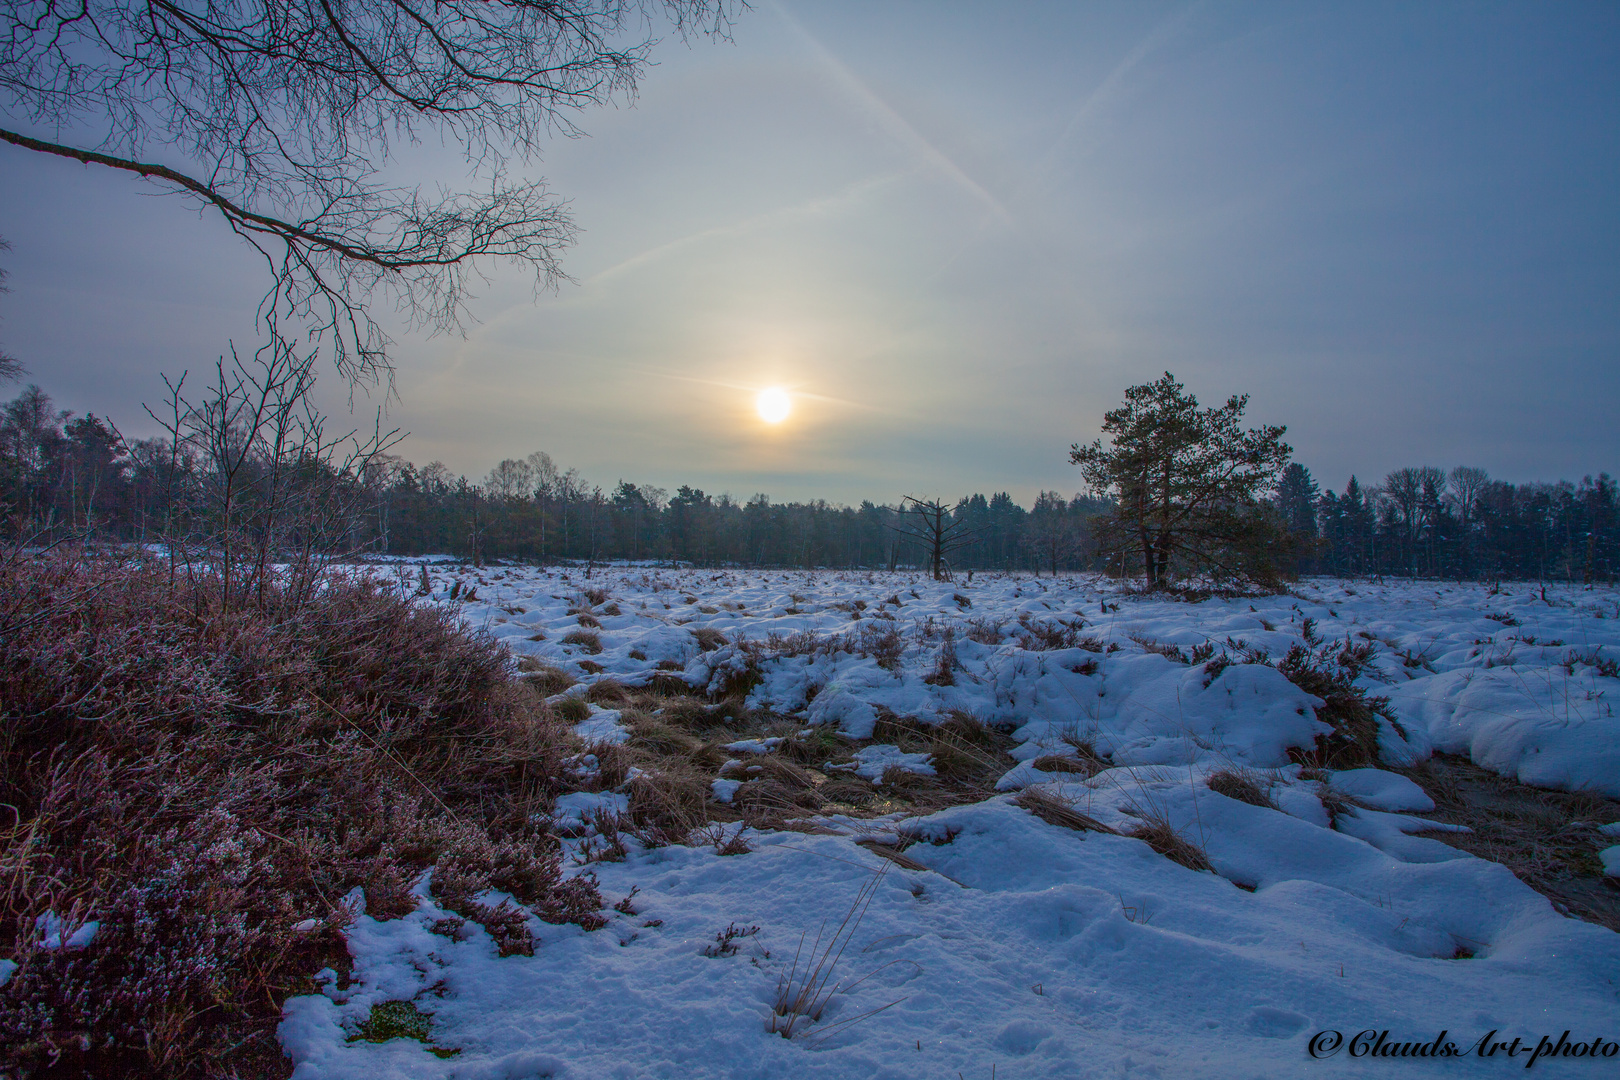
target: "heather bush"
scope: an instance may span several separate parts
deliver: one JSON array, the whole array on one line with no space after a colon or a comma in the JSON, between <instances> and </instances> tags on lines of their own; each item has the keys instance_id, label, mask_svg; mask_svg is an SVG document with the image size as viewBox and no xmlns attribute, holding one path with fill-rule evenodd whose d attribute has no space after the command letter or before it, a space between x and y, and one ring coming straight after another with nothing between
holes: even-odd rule
<instances>
[{"instance_id":1,"label":"heather bush","mask_svg":"<svg viewBox=\"0 0 1620 1080\"><path fill-rule=\"evenodd\" d=\"M474 897L498 887L545 919L600 926L600 899L589 877L562 882L556 842L530 822L549 806L563 771L565 729L534 691L511 680L502 648L459 627L453 615L372 581L330 576L312 593L266 589L250 601L227 605L215 578L171 579L166 567L118 557L58 553L0 560L0 799L10 820L0 824L0 952L17 966L0 990L0 1072L12 1075L273 1075L287 1070L273 1033L285 997L310 990L314 971L347 963L340 930L356 913L342 899L360 886L372 917L395 917L413 909L412 887L430 865L434 891L446 908L488 924L505 952L533 947L509 910L487 908Z\"/></svg>"},{"instance_id":2,"label":"heather bush","mask_svg":"<svg viewBox=\"0 0 1620 1080\"><path fill-rule=\"evenodd\" d=\"M1369 694L1354 681L1373 664L1374 648L1370 642L1353 643L1347 638L1343 643L1327 641L1314 647L1296 643L1275 667L1301 690L1321 698L1325 704L1316 710L1317 717L1331 726L1331 733L1318 736L1311 752L1295 751L1293 755L1304 764L1328 768L1353 768L1380 764L1378 737L1380 717L1404 737L1405 732L1385 696Z\"/></svg>"}]
</instances>

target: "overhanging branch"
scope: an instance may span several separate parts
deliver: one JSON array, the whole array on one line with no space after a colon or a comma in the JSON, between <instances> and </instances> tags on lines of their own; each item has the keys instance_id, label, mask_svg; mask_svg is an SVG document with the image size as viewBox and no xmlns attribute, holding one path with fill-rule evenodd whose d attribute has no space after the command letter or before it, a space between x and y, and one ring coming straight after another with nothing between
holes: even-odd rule
<instances>
[{"instance_id":1,"label":"overhanging branch","mask_svg":"<svg viewBox=\"0 0 1620 1080\"><path fill-rule=\"evenodd\" d=\"M160 164L139 162L102 153L45 141L0 128L0 139L23 148L66 158L136 173L144 178L157 177L199 196L219 209L226 218L251 230L277 235L290 242L300 241L345 257L397 272L408 267L441 265L460 260L452 259L393 259L279 219L251 211L237 205L203 182Z\"/></svg>"}]
</instances>

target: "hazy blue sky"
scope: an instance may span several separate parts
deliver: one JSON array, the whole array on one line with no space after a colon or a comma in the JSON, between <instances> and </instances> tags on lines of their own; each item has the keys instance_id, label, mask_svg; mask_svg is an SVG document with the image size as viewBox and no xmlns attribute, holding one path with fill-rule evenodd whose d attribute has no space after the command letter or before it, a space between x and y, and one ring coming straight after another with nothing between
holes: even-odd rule
<instances>
[{"instance_id":1,"label":"hazy blue sky","mask_svg":"<svg viewBox=\"0 0 1620 1080\"><path fill-rule=\"evenodd\" d=\"M1513 481L1620 470L1620 5L1524 3L979 3L763 0L737 24L734 44L664 45L634 107L587 113L588 138L553 143L536 169L571 199L583 235L564 263L577 282L536 300L518 273L492 272L464 337L399 336L397 423L412 432L404 454L479 477L499 459L542 449L606 486L621 478L771 497L891 501L904 493L1076 490L1067 445L1092 438L1124 387L1172 370L1207 402L1248 391L1254 422L1286 423L1297 458L1333 487L1408 464L1475 464ZM10 239L11 294L0 300L0 341L65 408L109 414L139 434L139 402L160 396L159 374L208 364L230 338L248 342L263 270L218 220L116 175L0 146L0 234ZM753 392L776 384L796 392L794 416L771 428L753 414ZM454 173L438 148L412 156L425 176Z\"/></svg>"}]
</instances>

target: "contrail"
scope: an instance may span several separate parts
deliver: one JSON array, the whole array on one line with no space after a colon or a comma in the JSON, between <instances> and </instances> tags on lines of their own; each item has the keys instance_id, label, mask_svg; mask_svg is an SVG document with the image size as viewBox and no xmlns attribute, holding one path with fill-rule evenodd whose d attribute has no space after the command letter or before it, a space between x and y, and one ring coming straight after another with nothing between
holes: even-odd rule
<instances>
[{"instance_id":1,"label":"contrail","mask_svg":"<svg viewBox=\"0 0 1620 1080\"><path fill-rule=\"evenodd\" d=\"M1062 150L1075 136L1085 123L1093 119L1117 96L1120 86L1143 61L1177 33L1194 12L1205 6L1206 0L1196 0L1158 24L1124 55L1097 86L1081 100L1067 124L1036 165L1025 172L1025 181L1018 186L1015 196L1021 196L1034 188L1038 180L1049 174ZM929 277L931 281L939 278L982 239L990 223L987 219L981 223Z\"/></svg>"},{"instance_id":2,"label":"contrail","mask_svg":"<svg viewBox=\"0 0 1620 1080\"><path fill-rule=\"evenodd\" d=\"M1176 34L1193 13L1205 6L1205 0L1196 0L1160 23L1120 60L1104 79L1082 100L1064 130L1053 143L1041 168L1044 173L1061 149L1084 123L1093 118L1117 93L1119 86L1143 60Z\"/></svg>"},{"instance_id":3,"label":"contrail","mask_svg":"<svg viewBox=\"0 0 1620 1080\"><path fill-rule=\"evenodd\" d=\"M799 35L839 86L860 102L888 133L927 163L990 208L999 219L1010 222L1013 216L996 197L972 178L948 156L931 143L824 46L789 13L781 0L771 0L771 6L789 27Z\"/></svg>"}]
</instances>

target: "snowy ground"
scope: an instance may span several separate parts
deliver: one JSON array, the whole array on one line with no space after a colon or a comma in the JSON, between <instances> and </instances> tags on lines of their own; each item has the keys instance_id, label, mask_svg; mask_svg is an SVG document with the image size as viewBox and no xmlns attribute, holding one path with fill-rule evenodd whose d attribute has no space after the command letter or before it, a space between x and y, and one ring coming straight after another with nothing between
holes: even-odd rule
<instances>
[{"instance_id":1,"label":"snowy ground","mask_svg":"<svg viewBox=\"0 0 1620 1080\"><path fill-rule=\"evenodd\" d=\"M636 894L602 931L532 921L536 955L499 958L488 935L470 923L458 941L428 929L442 915L428 898L405 920L359 919L350 936L354 983L289 1002L281 1036L302 1077L833 1077L1344 1076L1372 1072L1484 1074L1529 1065L1541 1038L1596 1048L1601 1060L1542 1052L1533 1067L1563 1075L1612 1075L1620 1054L1620 935L1561 915L1507 870L1424 836L1429 799L1406 778L1375 768L1304 776L1287 751L1314 743L1319 702L1268 665L1304 639L1373 644L1374 662L1359 682L1394 703L1377 736L1385 763L1400 766L1444 749L1531 784L1619 795L1620 592L1597 589L1307 582L1293 596L1189 603L1127 596L1099 579L990 576L946 586L909 574L633 570L562 571L434 565L427 570L432 593L524 655L590 681L677 675L700 692L752 684L748 703L841 732L852 772L881 783L885 766L930 771L928 760L867 741L880 714L934 720L956 709L1014 730L1018 745L995 798L904 821L826 817L823 834L749 832L750 853L721 856L714 845L660 847L592 866L609 901ZM1186 869L1133 837L1052 825L1012 800L1031 785L1120 833L1158 820L1203 850L1214 872ZM832 939L825 1010L784 1039L766 1030L782 986L798 986ZM422 1041L348 1041L374 1003L410 999L433 1017L434 1055ZM1351 1040L1368 1029L1397 1043L1454 1044L1457 1059L1394 1062L1352 1055ZM1097 776L1035 769L1035 760L1072 753L1079 740L1113 764ZM1275 806L1251 805L1209 790L1209 776L1235 770L1257 781ZM595 708L581 731L593 741L623 737L612 712ZM618 806L622 795L574 795L559 816L578 822L590 803ZM900 841L910 869L856 844ZM739 761L774 746L734 744Z\"/></svg>"}]
</instances>

